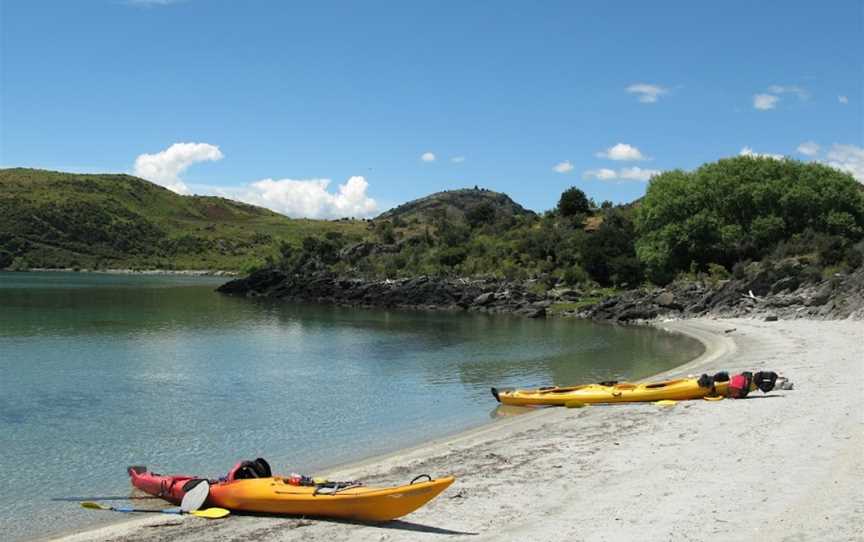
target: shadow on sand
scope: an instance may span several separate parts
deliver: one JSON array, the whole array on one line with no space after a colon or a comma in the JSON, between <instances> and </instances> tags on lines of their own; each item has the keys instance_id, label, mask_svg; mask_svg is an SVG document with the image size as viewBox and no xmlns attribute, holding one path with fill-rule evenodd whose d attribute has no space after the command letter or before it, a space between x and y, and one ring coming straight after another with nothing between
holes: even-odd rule
<instances>
[{"instance_id":1,"label":"shadow on sand","mask_svg":"<svg viewBox=\"0 0 864 542\"><path fill-rule=\"evenodd\" d=\"M344 519L300 516L288 516L277 514L256 513L242 512L237 512L232 512L232 515L247 517L274 518L291 519L313 523L333 523L362 526L381 529L387 529L427 533L429 534L448 535L476 536L480 533L470 532L447 529L401 520L393 520L386 522L367 522Z\"/></svg>"}]
</instances>

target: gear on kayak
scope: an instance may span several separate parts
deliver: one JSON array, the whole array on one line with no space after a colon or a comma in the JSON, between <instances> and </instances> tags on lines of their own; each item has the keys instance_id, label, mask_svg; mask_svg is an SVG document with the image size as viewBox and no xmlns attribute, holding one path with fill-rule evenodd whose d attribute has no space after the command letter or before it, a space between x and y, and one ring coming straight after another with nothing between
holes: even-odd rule
<instances>
[{"instance_id":1,"label":"gear on kayak","mask_svg":"<svg viewBox=\"0 0 864 542\"><path fill-rule=\"evenodd\" d=\"M728 372L722 371L712 375L704 374L697 378L688 378L646 383L633 383L612 381L566 387L551 386L532 389L504 389L492 388L492 394L498 402L508 405L531 406L553 405L558 406L599 403L651 402L669 400L684 400L706 398L714 399L720 397L743 398L755 389L759 389L764 393L771 391L780 377L773 371L760 371L755 374L748 372L730 377Z\"/></svg>"}]
</instances>

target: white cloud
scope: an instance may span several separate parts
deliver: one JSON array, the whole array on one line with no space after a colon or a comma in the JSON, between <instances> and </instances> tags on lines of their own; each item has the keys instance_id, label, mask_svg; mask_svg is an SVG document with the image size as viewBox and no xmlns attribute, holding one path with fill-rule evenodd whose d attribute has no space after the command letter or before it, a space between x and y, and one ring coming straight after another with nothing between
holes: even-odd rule
<instances>
[{"instance_id":1,"label":"white cloud","mask_svg":"<svg viewBox=\"0 0 864 542\"><path fill-rule=\"evenodd\" d=\"M741 149L738 156L743 156L765 158L769 158L777 160L785 159L783 155L776 154L762 153L758 153L754 152L752 148L746 146Z\"/></svg>"},{"instance_id":2,"label":"white cloud","mask_svg":"<svg viewBox=\"0 0 864 542\"><path fill-rule=\"evenodd\" d=\"M627 92L638 96L639 102L646 103L654 103L658 101L659 96L669 93L667 89L658 85L642 83L637 83L631 85L626 88Z\"/></svg>"},{"instance_id":3,"label":"white cloud","mask_svg":"<svg viewBox=\"0 0 864 542\"><path fill-rule=\"evenodd\" d=\"M583 178L588 179L594 178L600 180L613 180L618 176L614 170L606 168L601 168L594 170L588 170L583 173Z\"/></svg>"},{"instance_id":4,"label":"white cloud","mask_svg":"<svg viewBox=\"0 0 864 542\"><path fill-rule=\"evenodd\" d=\"M433 162L436 160L436 156L434 153L430 152L425 152L420 157L422 161L427 162Z\"/></svg>"},{"instance_id":5,"label":"white cloud","mask_svg":"<svg viewBox=\"0 0 864 542\"><path fill-rule=\"evenodd\" d=\"M775 109L783 94L794 94L801 100L807 100L810 96L809 91L801 87L794 85L772 85L768 87L768 93L755 94L753 97L753 108L760 110L768 110Z\"/></svg>"},{"instance_id":6,"label":"white cloud","mask_svg":"<svg viewBox=\"0 0 864 542\"><path fill-rule=\"evenodd\" d=\"M456 163L461 163L465 162L466 158L463 156L457 156L451 158L451 162Z\"/></svg>"},{"instance_id":7,"label":"white cloud","mask_svg":"<svg viewBox=\"0 0 864 542\"><path fill-rule=\"evenodd\" d=\"M639 149L628 144L623 143L619 143L603 151L596 153L595 156L618 161L635 161L648 159L641 153Z\"/></svg>"},{"instance_id":8,"label":"white cloud","mask_svg":"<svg viewBox=\"0 0 864 542\"><path fill-rule=\"evenodd\" d=\"M841 104L848 104L849 102L848 96L843 95L839 95L841 96L838 96L838 102Z\"/></svg>"},{"instance_id":9,"label":"white cloud","mask_svg":"<svg viewBox=\"0 0 864 542\"><path fill-rule=\"evenodd\" d=\"M828 153L826 162L828 165L849 173L859 182L864 183L864 148L855 145L839 144L834 144Z\"/></svg>"},{"instance_id":10,"label":"white cloud","mask_svg":"<svg viewBox=\"0 0 864 542\"><path fill-rule=\"evenodd\" d=\"M618 173L619 178L626 180L648 181L652 177L661 173L659 170L645 169L634 167L620 169Z\"/></svg>"},{"instance_id":11,"label":"white cloud","mask_svg":"<svg viewBox=\"0 0 864 542\"><path fill-rule=\"evenodd\" d=\"M218 146L205 143L175 143L165 150L154 154L141 154L135 159L134 171L135 175L161 185L175 192L182 194L190 194L189 189L179 176L190 166L198 162L222 160L223 155Z\"/></svg>"},{"instance_id":12,"label":"white cloud","mask_svg":"<svg viewBox=\"0 0 864 542\"><path fill-rule=\"evenodd\" d=\"M567 173L573 170L575 168L569 160L556 164L553 168L553 170L559 173Z\"/></svg>"},{"instance_id":13,"label":"white cloud","mask_svg":"<svg viewBox=\"0 0 864 542\"><path fill-rule=\"evenodd\" d=\"M800 144L797 148L797 152L806 156L815 156L819 153L820 149L820 145L812 141L808 141Z\"/></svg>"},{"instance_id":14,"label":"white cloud","mask_svg":"<svg viewBox=\"0 0 864 542\"><path fill-rule=\"evenodd\" d=\"M302 180L284 179L276 180L268 178L254 182L244 189L234 190L221 190L222 195L235 198L248 203L268 208L294 218L305 218L328 219L347 217L369 217L377 213L378 203L367 195L368 183L363 176L351 176L345 184L339 185L336 193L327 192L331 179L314 179Z\"/></svg>"},{"instance_id":15,"label":"white cloud","mask_svg":"<svg viewBox=\"0 0 864 542\"><path fill-rule=\"evenodd\" d=\"M663 172L658 170L638 168L640 167L635 167L622 168L617 171L606 168L602 168L583 172L583 178L588 179L596 179L606 181L621 181L625 180L642 181L647 181L652 177Z\"/></svg>"},{"instance_id":16,"label":"white cloud","mask_svg":"<svg viewBox=\"0 0 864 542\"><path fill-rule=\"evenodd\" d=\"M753 108L760 110L770 110L775 108L778 101L780 97L770 94L757 94L753 96Z\"/></svg>"},{"instance_id":17,"label":"white cloud","mask_svg":"<svg viewBox=\"0 0 864 542\"><path fill-rule=\"evenodd\" d=\"M804 100L809 99L809 92L801 87L793 85L789 85L785 86L781 85L773 85L768 88L768 92L775 94L780 94L789 93L797 95L799 99Z\"/></svg>"}]
</instances>

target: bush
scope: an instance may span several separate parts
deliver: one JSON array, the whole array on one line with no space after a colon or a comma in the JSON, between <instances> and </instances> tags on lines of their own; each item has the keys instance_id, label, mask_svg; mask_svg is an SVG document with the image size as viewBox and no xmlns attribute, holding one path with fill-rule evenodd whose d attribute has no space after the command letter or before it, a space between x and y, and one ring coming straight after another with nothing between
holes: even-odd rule
<instances>
[{"instance_id":1,"label":"bush","mask_svg":"<svg viewBox=\"0 0 864 542\"><path fill-rule=\"evenodd\" d=\"M584 269L577 264L571 266L566 268L563 275L563 280L566 285L577 285L588 281L590 277Z\"/></svg>"},{"instance_id":2,"label":"bush","mask_svg":"<svg viewBox=\"0 0 864 542\"><path fill-rule=\"evenodd\" d=\"M494 223L496 216L495 207L489 202L483 202L468 210L465 214L466 221L473 228Z\"/></svg>"}]
</instances>

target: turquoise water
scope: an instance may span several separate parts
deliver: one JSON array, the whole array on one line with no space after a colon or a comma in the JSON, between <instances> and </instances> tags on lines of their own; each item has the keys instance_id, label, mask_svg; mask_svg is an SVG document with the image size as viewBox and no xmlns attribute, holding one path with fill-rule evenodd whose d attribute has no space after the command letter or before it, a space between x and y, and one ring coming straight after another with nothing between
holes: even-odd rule
<instances>
[{"instance_id":1,"label":"turquoise water","mask_svg":"<svg viewBox=\"0 0 864 542\"><path fill-rule=\"evenodd\" d=\"M279 472L306 472L392 450L489 422L496 407L489 386L526 386L643 377L681 363L701 353L699 343L652 329L615 327L567 320L542 321L502 316L381 311L283 304L226 297L212 291L222 281L214 278L63 273L0 273L0 473L0 531L5 539L29 538L125 518L117 514L82 510L73 502L52 502L51 497L129 494L126 465L145 464L157 470L219 476L241 458L267 457Z\"/></svg>"}]
</instances>

